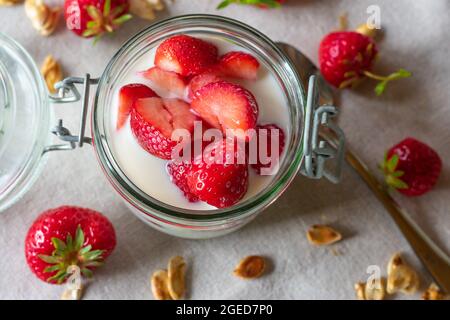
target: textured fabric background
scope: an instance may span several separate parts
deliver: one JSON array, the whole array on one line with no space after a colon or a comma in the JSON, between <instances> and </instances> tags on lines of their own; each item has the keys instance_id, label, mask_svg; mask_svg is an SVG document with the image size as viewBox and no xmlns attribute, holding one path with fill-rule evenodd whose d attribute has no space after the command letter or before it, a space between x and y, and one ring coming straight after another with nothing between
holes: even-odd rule
<instances>
[{"instance_id":1,"label":"textured fabric background","mask_svg":"<svg viewBox=\"0 0 450 320\"><path fill-rule=\"evenodd\" d=\"M49 154L47 164L40 178L23 199L0 215L0 299L58 299L62 288L42 283L31 274L24 259L23 248L26 231L40 211L64 204L73 204L90 207L104 212L112 221L117 231L118 245L115 252L103 268L99 270L85 292L85 299L152 299L148 278L155 269L165 267L170 256L182 254L188 261L188 298L195 299L354 299L353 283L366 279L366 268L371 264L380 265L383 271L390 256L397 251L405 252L408 259L422 274L423 288L430 280L390 218L365 185L348 166L344 171L344 180L339 186L323 181L311 181L299 176L280 199L248 226L231 235L206 241L192 241L174 238L153 230L143 224L129 212L103 176L92 149L87 146L79 150ZM175 0L159 18L191 13L213 13L229 16L254 26L272 38L293 44L316 62L319 39L329 31L337 27L339 15L347 10L351 27L364 22L367 16L366 9L370 4L378 4L381 9L382 26L386 31L380 44L381 58L376 67L378 73L387 73L401 66L415 73L413 78L393 83L382 97L376 98L372 91L373 83L365 83L356 90L342 92L340 99L341 113L340 124L346 132L349 145L375 170L387 147L410 135L425 141L435 148L444 160L443 175L434 191L418 199L398 198L414 218L441 247L450 252L449 188L450 126L449 54L450 4L447 0L383 1L292 0L281 10L259 10L249 7L233 6L219 12L214 9L219 0ZM9 8L0 8L1 31L13 37L25 47L39 64L49 52L61 61L66 75L82 75L87 72L95 76L100 75L107 62L126 39L147 25L146 21L136 19L130 22L113 37L104 39L93 47L91 41L82 40L65 30L63 25L49 38L39 37L26 18L22 5ZM249 253L269 256L273 263L273 270L264 278L249 282L234 278L231 273L238 260ZM333 247L341 254L335 256L329 248L316 248L308 244L305 235L308 226L316 223L329 223L343 232L344 240ZM70 128L77 126L79 112L75 106L57 106L56 115L64 118Z\"/></svg>"}]
</instances>

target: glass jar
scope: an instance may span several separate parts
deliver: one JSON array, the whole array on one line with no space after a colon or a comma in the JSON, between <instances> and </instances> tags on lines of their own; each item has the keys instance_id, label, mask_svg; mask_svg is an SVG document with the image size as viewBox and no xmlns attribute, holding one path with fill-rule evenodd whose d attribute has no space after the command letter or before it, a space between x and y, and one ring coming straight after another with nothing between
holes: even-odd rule
<instances>
[{"instance_id":1,"label":"glass jar","mask_svg":"<svg viewBox=\"0 0 450 320\"><path fill-rule=\"evenodd\" d=\"M333 175L324 171L324 163L334 152L320 153L318 149L324 149L324 142L318 139L318 127L328 124L328 119L336 113L336 109L331 106L315 108L318 102L315 77L311 79L307 97L295 68L287 56L268 38L256 30L242 23L225 17L209 15L187 15L173 18L157 23L140 32L125 43L110 61L99 79L92 79L89 74L82 78L68 78L57 85L60 95L51 99L55 102L73 101L82 97L81 123L79 135L74 136L64 127L61 120L52 131L68 144L48 147L40 151L67 149L83 146L86 142L93 145L102 170L114 188L118 192L135 215L149 225L165 233L184 238L208 238L227 234L241 227L253 219L280 196L294 178L302 166L306 175L316 178ZM184 209L169 205L150 196L138 188L127 176L119 165L112 146L111 117L113 96L120 81L133 67L140 57L166 39L176 34L201 35L213 36L234 43L248 51L264 64L275 77L286 98L289 108L289 122L290 140L286 142L286 154L281 163L278 171L267 187L255 195L229 208L204 211ZM92 85L97 85L95 97L89 111L89 90ZM85 136L85 124L90 114L92 139ZM337 159L341 159L342 145L334 154ZM82 96L76 88L77 84L84 84ZM38 90L42 90L42 82Z\"/></svg>"}]
</instances>

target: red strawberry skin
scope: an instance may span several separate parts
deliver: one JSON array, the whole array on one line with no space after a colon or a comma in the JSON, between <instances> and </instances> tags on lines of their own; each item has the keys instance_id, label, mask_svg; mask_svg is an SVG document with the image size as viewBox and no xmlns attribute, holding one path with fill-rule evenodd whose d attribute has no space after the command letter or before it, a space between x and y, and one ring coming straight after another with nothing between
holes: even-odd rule
<instances>
[{"instance_id":1,"label":"red strawberry skin","mask_svg":"<svg viewBox=\"0 0 450 320\"><path fill-rule=\"evenodd\" d=\"M248 188L248 165L245 163L239 164L234 151L232 155L228 155L226 149L227 140L222 140L209 145L207 148L212 147L216 152L211 152L212 157L218 156L223 159L222 163L217 163L214 161L207 161L201 156L197 157L194 161L187 177L187 185L190 191L201 200L209 204L218 208L225 208L233 205L243 198ZM226 157L234 157L233 163L229 164L225 161Z\"/></svg>"},{"instance_id":2,"label":"red strawberry skin","mask_svg":"<svg viewBox=\"0 0 450 320\"><path fill-rule=\"evenodd\" d=\"M257 174L261 175L261 169L265 168L269 169L272 165L271 162L264 164L261 162L260 153L260 139L266 139L267 152L262 152L268 157L272 157L272 149L271 145L272 137L272 130L276 130L278 133L278 160L282 153L285 145L285 135L282 129L277 126L278 125L272 124L265 125L258 125L256 128L256 136L257 150L257 154L256 163L252 163L251 166L257 173ZM261 131L266 130L264 135Z\"/></svg>"},{"instance_id":3,"label":"red strawberry skin","mask_svg":"<svg viewBox=\"0 0 450 320\"><path fill-rule=\"evenodd\" d=\"M368 36L352 31L341 31L339 32L333 32L324 37L320 44L319 51L319 62L321 73L328 82L336 87L340 88L349 87L364 76L364 71L369 71L371 70L378 51L375 42Z\"/></svg>"},{"instance_id":4,"label":"red strawberry skin","mask_svg":"<svg viewBox=\"0 0 450 320\"><path fill-rule=\"evenodd\" d=\"M105 260L112 252L116 245L116 237L114 229L110 221L99 212L89 209L71 206L64 206L48 210L42 213L35 221L30 228L26 236L25 243L25 252L26 260L33 273L44 282L56 272L44 272L44 269L50 265L41 259L37 255L51 255L55 248L50 239L57 238L64 241L69 233L75 239L75 233L78 226L84 231L85 239L84 246L91 245L94 250L104 250L102 256Z\"/></svg>"},{"instance_id":5,"label":"red strawberry skin","mask_svg":"<svg viewBox=\"0 0 450 320\"><path fill-rule=\"evenodd\" d=\"M234 130L237 137L248 139L245 136L245 131L255 128L258 116L258 105L255 98L252 93L243 87L238 85L223 81L208 83L195 93L191 106L200 116L204 120L213 127L220 129L225 133L227 129ZM244 131L244 134L240 133L239 130Z\"/></svg>"},{"instance_id":6,"label":"red strawberry skin","mask_svg":"<svg viewBox=\"0 0 450 320\"><path fill-rule=\"evenodd\" d=\"M390 159L395 153L399 158L395 171L402 171L405 173L399 177L400 180L407 184L407 188L399 188L398 191L407 196L419 196L431 190L436 183L441 172L442 166L442 162L438 154L430 147L424 143L413 138L408 137L388 150L387 155L387 159Z\"/></svg>"},{"instance_id":7,"label":"red strawberry skin","mask_svg":"<svg viewBox=\"0 0 450 320\"><path fill-rule=\"evenodd\" d=\"M168 71L163 70L157 67L153 67L140 73L143 77L149 80L160 89L166 92L174 94L178 98L183 99L185 96L186 86L187 88L185 79L178 74L174 72Z\"/></svg>"},{"instance_id":8,"label":"red strawberry skin","mask_svg":"<svg viewBox=\"0 0 450 320\"><path fill-rule=\"evenodd\" d=\"M192 193L187 183L187 176L190 172L192 167L192 162L181 162L169 161L167 164L167 171L169 175L171 180L183 193L186 198L191 202L196 202L199 200L197 196Z\"/></svg>"},{"instance_id":9,"label":"red strawberry skin","mask_svg":"<svg viewBox=\"0 0 450 320\"><path fill-rule=\"evenodd\" d=\"M158 95L150 88L142 84L133 83L135 84L129 84L122 87L119 92L119 108L117 122L117 129L121 129L126 122L128 118L132 108L135 101L142 98L153 97L158 97Z\"/></svg>"},{"instance_id":10,"label":"red strawberry skin","mask_svg":"<svg viewBox=\"0 0 450 320\"><path fill-rule=\"evenodd\" d=\"M171 139L173 130L178 129L185 129L192 133L194 129L194 123L198 118L191 112L188 104L180 100L176 99L144 98L136 101L135 106L132 110L130 119L131 129L136 139L143 149L155 156L164 159L170 160L173 148L177 145L177 141Z\"/></svg>"},{"instance_id":11,"label":"red strawberry skin","mask_svg":"<svg viewBox=\"0 0 450 320\"><path fill-rule=\"evenodd\" d=\"M225 76L238 78L252 80L256 80L258 71L260 66L258 60L248 53L236 51L232 51L227 53L220 58L219 63L219 69L221 73Z\"/></svg>"},{"instance_id":12,"label":"red strawberry skin","mask_svg":"<svg viewBox=\"0 0 450 320\"><path fill-rule=\"evenodd\" d=\"M177 35L163 41L157 49L155 56L155 65L164 70L178 73L179 74L184 77L194 76L203 72L217 63L218 49L212 44L202 40L186 35Z\"/></svg>"},{"instance_id":13,"label":"red strawberry skin","mask_svg":"<svg viewBox=\"0 0 450 320\"><path fill-rule=\"evenodd\" d=\"M266 9L271 8L266 4L257 4L257 6L263 9ZM286 0L274 0L281 5L281 4L285 3Z\"/></svg>"},{"instance_id":14,"label":"red strawberry skin","mask_svg":"<svg viewBox=\"0 0 450 320\"><path fill-rule=\"evenodd\" d=\"M128 13L129 7L128 0L110 0L110 14L107 18L103 18L99 20L98 28L90 35L84 35L85 31L88 30L88 22L95 20L88 14L87 8L90 6L95 7L97 12L102 16L105 8L105 0L65 0L64 5L64 15L68 29L80 36L86 37L88 38L93 36L100 35L105 32L110 32L105 29L107 23L112 29L116 29L118 25L112 23L113 20ZM79 16L79 21L77 20L77 16Z\"/></svg>"}]
</instances>

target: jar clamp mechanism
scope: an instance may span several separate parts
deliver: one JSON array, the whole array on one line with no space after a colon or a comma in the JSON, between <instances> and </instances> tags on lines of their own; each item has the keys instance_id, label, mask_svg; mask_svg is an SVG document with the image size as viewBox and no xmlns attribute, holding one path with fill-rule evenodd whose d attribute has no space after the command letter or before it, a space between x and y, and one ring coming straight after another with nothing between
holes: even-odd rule
<instances>
[{"instance_id":1,"label":"jar clamp mechanism","mask_svg":"<svg viewBox=\"0 0 450 320\"><path fill-rule=\"evenodd\" d=\"M307 100L305 115L305 122L303 143L304 159L301 170L302 174L313 179L321 179L324 175L330 182L337 183L340 181L344 157L345 143L345 137L343 131L335 124L330 120L338 114L337 107L328 105L319 106L319 89L317 83L317 76L313 75L309 77ZM330 130L337 138L337 147L324 139L321 139L320 130ZM332 162L329 160L334 160L334 165L332 169L328 168L327 163Z\"/></svg>"},{"instance_id":2,"label":"jar clamp mechanism","mask_svg":"<svg viewBox=\"0 0 450 320\"><path fill-rule=\"evenodd\" d=\"M313 179L318 179L325 177L330 181L337 184L340 180L344 156L345 140L343 131L330 120L338 114L337 107L328 105L318 106L319 98L319 89L317 83L317 77L314 75L309 78L307 102L305 112L305 121L303 142L304 160L302 165L301 172L306 176ZM82 100L81 118L79 134L74 136L63 124L62 118L58 120L58 124L52 129L52 133L66 143L53 145L46 147L44 152L52 151L71 150L77 147L82 147L84 143L92 144L92 138L85 136L86 119L89 106L89 96L90 86L98 83L99 78L91 78L88 73L84 78L78 77L69 77L58 83L55 86L58 91L58 96L50 96L51 102L59 104L64 103L71 103ZM320 131L322 128L333 132L337 137L338 143L336 147L324 139L320 139ZM77 83L83 85L83 94L81 95L76 87ZM334 159L334 168L330 169L326 165Z\"/></svg>"},{"instance_id":3,"label":"jar clamp mechanism","mask_svg":"<svg viewBox=\"0 0 450 320\"><path fill-rule=\"evenodd\" d=\"M78 102L82 98L82 104L80 125L79 134L77 135L72 135L70 131L63 126L63 120L59 119L57 125L50 131L61 140L67 143L61 144L47 146L43 152L54 151L71 150L77 147L82 147L84 143L92 144L92 138L88 137L85 137L86 119L89 106L89 98L90 86L98 83L99 79L97 78L91 78L88 73L84 78L78 77L69 77L60 82L56 83L55 87L58 91L58 96L50 96L50 101L57 104ZM81 95L76 87L76 84L83 84L83 94Z\"/></svg>"}]
</instances>

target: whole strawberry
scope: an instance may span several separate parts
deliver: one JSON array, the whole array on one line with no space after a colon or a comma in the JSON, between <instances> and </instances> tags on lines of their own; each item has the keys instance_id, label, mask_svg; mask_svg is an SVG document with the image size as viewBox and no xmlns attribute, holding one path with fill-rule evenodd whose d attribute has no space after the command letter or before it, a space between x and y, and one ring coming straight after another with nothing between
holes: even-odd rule
<instances>
[{"instance_id":1,"label":"whole strawberry","mask_svg":"<svg viewBox=\"0 0 450 320\"><path fill-rule=\"evenodd\" d=\"M353 31L340 31L330 33L323 38L320 44L319 51L319 61L321 73L328 82L336 87L341 89L351 87L358 83L362 79L367 77L380 81L375 89L376 95L381 95L384 91L388 82L401 78L411 77L411 73L403 69L398 70L398 71L387 76L381 76L371 72L375 60L377 56L378 50L376 44L371 37L361 33Z\"/></svg>"},{"instance_id":2,"label":"whole strawberry","mask_svg":"<svg viewBox=\"0 0 450 320\"><path fill-rule=\"evenodd\" d=\"M67 28L79 36L86 37L86 38L93 37L97 40L103 33L112 33L124 23L133 17L128 13L129 7L128 0L65 0L64 7L64 15Z\"/></svg>"},{"instance_id":3,"label":"whole strawberry","mask_svg":"<svg viewBox=\"0 0 450 320\"><path fill-rule=\"evenodd\" d=\"M402 141L388 150L385 156L384 162L381 166L385 175L385 180L388 185L396 189L403 194L409 196L419 196L429 191L436 183L441 171L442 166L442 162L438 154L431 148L427 145L413 138L407 138Z\"/></svg>"},{"instance_id":4,"label":"whole strawberry","mask_svg":"<svg viewBox=\"0 0 450 320\"><path fill-rule=\"evenodd\" d=\"M37 218L29 230L25 240L25 253L27 262L33 272L43 281L60 284L68 279L67 268L72 265L77 265L80 269L83 276L92 277L92 270L101 265L114 249L116 244L116 238L114 228L108 219L98 212L94 210L71 206L64 206L45 211Z\"/></svg>"}]
</instances>

